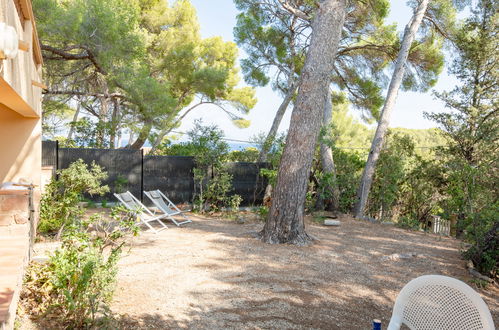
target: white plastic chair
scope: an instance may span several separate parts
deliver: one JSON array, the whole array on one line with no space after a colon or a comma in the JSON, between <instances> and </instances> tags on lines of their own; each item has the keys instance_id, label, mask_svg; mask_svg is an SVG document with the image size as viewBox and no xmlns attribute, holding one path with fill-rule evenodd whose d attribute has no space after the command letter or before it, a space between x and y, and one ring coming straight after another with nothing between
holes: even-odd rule
<instances>
[{"instance_id":1,"label":"white plastic chair","mask_svg":"<svg viewBox=\"0 0 499 330\"><path fill-rule=\"evenodd\" d=\"M175 225L180 226L180 225L192 222L193 221L186 217L183 213L189 211L182 211L172 202L159 190L152 191L145 191L144 193L164 215L172 221ZM174 219L174 215L178 215L184 218L184 220L180 222Z\"/></svg>"},{"instance_id":2,"label":"white plastic chair","mask_svg":"<svg viewBox=\"0 0 499 330\"><path fill-rule=\"evenodd\" d=\"M120 194L114 193L114 196L128 209L135 213L135 215L139 217L140 221L144 224L155 233L167 228L167 227L161 220L167 216L163 214L157 215L153 213L145 206L132 194L128 191ZM148 223L156 221L163 227L158 230L153 227Z\"/></svg>"},{"instance_id":3,"label":"white plastic chair","mask_svg":"<svg viewBox=\"0 0 499 330\"><path fill-rule=\"evenodd\" d=\"M449 277L437 275L425 275L412 280L403 287L396 300L391 319L387 329L392 330L400 329L401 325L405 324L412 330L452 330L457 329L476 330L480 329L489 330L495 329L489 309L478 293L462 281Z\"/></svg>"}]
</instances>

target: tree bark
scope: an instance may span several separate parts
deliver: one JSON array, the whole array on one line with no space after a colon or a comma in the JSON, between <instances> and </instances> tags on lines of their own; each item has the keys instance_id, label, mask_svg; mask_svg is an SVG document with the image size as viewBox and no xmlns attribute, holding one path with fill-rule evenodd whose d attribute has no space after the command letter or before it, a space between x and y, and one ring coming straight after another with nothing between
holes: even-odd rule
<instances>
[{"instance_id":1,"label":"tree bark","mask_svg":"<svg viewBox=\"0 0 499 330\"><path fill-rule=\"evenodd\" d=\"M281 122L284 115L295 93L296 89L295 84L292 84L289 90L278 109L274 118L272 125L266 138L261 151L258 158L258 162L266 162L267 160L268 152L270 151L271 145L276 135Z\"/></svg>"},{"instance_id":2,"label":"tree bark","mask_svg":"<svg viewBox=\"0 0 499 330\"><path fill-rule=\"evenodd\" d=\"M384 142L390 119L403 78L405 71L405 67L411 46L417 31L422 21L430 0L421 0L414 14L405 29L401 47L397 58L394 72L388 90L384 106L382 110L376 132L372 142L371 148L366 165L364 169L360 185L357 194L357 200L354 212L356 218L363 218L370 190L373 180L376 165Z\"/></svg>"},{"instance_id":3,"label":"tree bark","mask_svg":"<svg viewBox=\"0 0 499 330\"><path fill-rule=\"evenodd\" d=\"M105 129L104 127L107 120L109 104L109 99L106 97L99 97L101 106L100 105L100 109L98 119L98 123L96 135L96 143L98 148L104 148L105 134Z\"/></svg>"},{"instance_id":4,"label":"tree bark","mask_svg":"<svg viewBox=\"0 0 499 330\"><path fill-rule=\"evenodd\" d=\"M78 119L78 118L80 111L80 106L81 108L80 102L77 102L77 107L75 112L71 123L75 123ZM73 124L71 125L70 125L67 137L67 140L70 141L72 140L72 138L74 131L74 124Z\"/></svg>"},{"instance_id":5,"label":"tree bark","mask_svg":"<svg viewBox=\"0 0 499 330\"><path fill-rule=\"evenodd\" d=\"M339 206L339 191L337 181L336 169L335 166L331 147L326 144L321 142L320 147L321 162L323 171L324 174L328 174L332 176L332 186L328 187L332 196L330 203L326 203L326 210L334 212L338 212ZM323 125L326 126L330 124L332 120L332 105L331 94L328 89L325 105L323 112Z\"/></svg>"},{"instance_id":6,"label":"tree bark","mask_svg":"<svg viewBox=\"0 0 499 330\"><path fill-rule=\"evenodd\" d=\"M323 119L323 111L325 99L328 91L330 79L345 17L346 0L321 0L318 5L312 24L312 33L311 42L302 72L297 98L292 114L290 126L279 168L277 181L268 218L261 233L262 241L273 244L280 243L290 243L300 245L307 245L313 239L305 232L304 219L304 204L307 188L308 179L319 130Z\"/></svg>"},{"instance_id":7,"label":"tree bark","mask_svg":"<svg viewBox=\"0 0 499 330\"><path fill-rule=\"evenodd\" d=\"M110 149L115 149L116 138L117 128L119 123L120 107L120 100L116 98L112 98L113 104L113 110L111 118L111 125L110 130L109 143Z\"/></svg>"},{"instance_id":8,"label":"tree bark","mask_svg":"<svg viewBox=\"0 0 499 330\"><path fill-rule=\"evenodd\" d=\"M150 132L152 128L152 124L150 121L146 121L134 143L129 146L131 147L129 148L138 150L141 149L147 140L149 136Z\"/></svg>"}]
</instances>

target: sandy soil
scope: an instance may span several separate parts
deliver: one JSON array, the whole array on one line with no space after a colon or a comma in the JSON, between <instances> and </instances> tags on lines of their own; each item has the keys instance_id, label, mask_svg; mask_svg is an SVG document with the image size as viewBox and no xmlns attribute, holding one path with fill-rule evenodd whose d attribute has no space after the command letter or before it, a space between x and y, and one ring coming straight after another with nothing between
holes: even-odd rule
<instances>
[{"instance_id":1,"label":"sandy soil","mask_svg":"<svg viewBox=\"0 0 499 330\"><path fill-rule=\"evenodd\" d=\"M428 234L408 231L385 225L364 223L343 216L341 227L327 227L309 223L306 231L320 240L310 247L265 245L254 238L255 232L261 229L262 224L257 222L239 224L234 221L193 217L194 222L181 228L170 225L168 229L156 234L145 232L133 240L132 248L120 262L117 288L112 308L115 313L121 315L119 328L130 329L200 328L207 329L369 329L374 318L381 319L384 327L388 324L395 298L402 287L413 278L426 274L442 274L463 280L473 286L459 253L460 241ZM499 324L498 287L489 287L488 291L479 290L492 312L495 323ZM396 260L386 260L382 258L395 253L417 253L418 257Z\"/></svg>"}]
</instances>

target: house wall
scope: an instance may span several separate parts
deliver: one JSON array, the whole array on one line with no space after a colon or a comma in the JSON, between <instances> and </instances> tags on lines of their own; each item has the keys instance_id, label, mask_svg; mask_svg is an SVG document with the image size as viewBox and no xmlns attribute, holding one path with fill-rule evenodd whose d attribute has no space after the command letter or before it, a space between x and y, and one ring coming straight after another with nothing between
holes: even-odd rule
<instances>
[{"instance_id":1,"label":"house wall","mask_svg":"<svg viewBox=\"0 0 499 330\"><path fill-rule=\"evenodd\" d=\"M29 51L19 51L17 57L10 59L0 60L0 182L17 181L22 178L26 179L39 187L41 178L41 88L34 86L32 81L41 82L41 60L37 58L39 51L38 41L36 35L30 1L22 0L0 0L0 21L16 29L19 39L28 43Z\"/></svg>"},{"instance_id":2,"label":"house wall","mask_svg":"<svg viewBox=\"0 0 499 330\"><path fill-rule=\"evenodd\" d=\"M1 104L0 105L0 182L20 181L19 179L24 178L40 187L41 177L41 118L26 118Z\"/></svg>"}]
</instances>

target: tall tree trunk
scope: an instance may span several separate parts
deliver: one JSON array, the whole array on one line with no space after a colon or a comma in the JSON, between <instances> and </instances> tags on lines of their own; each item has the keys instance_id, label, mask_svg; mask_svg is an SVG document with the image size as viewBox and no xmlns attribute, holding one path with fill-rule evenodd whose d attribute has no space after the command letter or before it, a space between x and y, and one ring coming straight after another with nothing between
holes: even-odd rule
<instances>
[{"instance_id":1,"label":"tall tree trunk","mask_svg":"<svg viewBox=\"0 0 499 330\"><path fill-rule=\"evenodd\" d=\"M111 118L111 123L109 141L109 145L111 149L115 149L115 144L117 129L119 121L120 109L120 100L117 98L113 98L113 110Z\"/></svg>"},{"instance_id":2,"label":"tall tree trunk","mask_svg":"<svg viewBox=\"0 0 499 330\"><path fill-rule=\"evenodd\" d=\"M296 91L296 84L292 83L289 89L277 111L273 121L272 125L266 138L261 151L258 158L258 162L266 162L267 160L268 153L270 150L273 139L274 140L283 117Z\"/></svg>"},{"instance_id":3,"label":"tall tree trunk","mask_svg":"<svg viewBox=\"0 0 499 330\"><path fill-rule=\"evenodd\" d=\"M193 110L199 106L204 104L211 103L209 102L199 102L185 111L182 115L175 119L174 117L177 115L180 110L177 107L173 113L173 115L169 116L165 121L164 127L161 129L156 138L152 143L151 147L150 154L153 154L157 148L161 143L166 135L170 133L185 117L188 114Z\"/></svg>"},{"instance_id":4,"label":"tall tree trunk","mask_svg":"<svg viewBox=\"0 0 499 330\"><path fill-rule=\"evenodd\" d=\"M71 123L75 123L78 119L81 107L80 102L77 102L77 107L75 112ZM68 141L72 140L72 139L74 132L74 124L71 124L68 132L67 139Z\"/></svg>"},{"instance_id":5,"label":"tall tree trunk","mask_svg":"<svg viewBox=\"0 0 499 330\"><path fill-rule=\"evenodd\" d=\"M363 218L367 202L369 193L372 183L376 164L380 154L388 127L392 110L395 104L399 89L402 82L405 71L405 67L411 46L425 13L430 0L421 0L414 14L405 29L401 47L397 58L394 72L388 90L384 106L382 110L376 132L372 142L371 148L366 165L364 169L357 195L357 200L354 213L357 218Z\"/></svg>"},{"instance_id":6,"label":"tall tree trunk","mask_svg":"<svg viewBox=\"0 0 499 330\"><path fill-rule=\"evenodd\" d=\"M324 175L325 174L329 174L332 178L332 184L329 188L332 197L330 203L326 204L326 210L334 212L338 212L339 206L339 191L337 181L336 169L335 166L331 147L326 144L321 142L320 145L321 162ZM323 112L323 123L325 127L330 124L332 120L332 105L331 94L329 90L328 90L325 104Z\"/></svg>"},{"instance_id":7,"label":"tall tree trunk","mask_svg":"<svg viewBox=\"0 0 499 330\"><path fill-rule=\"evenodd\" d=\"M107 118L109 107L109 100L108 98L104 96L99 98L101 104L99 112L98 123L96 135L96 145L99 149L104 147L105 135L105 124L107 120ZM108 94L107 88L105 94Z\"/></svg>"},{"instance_id":8,"label":"tall tree trunk","mask_svg":"<svg viewBox=\"0 0 499 330\"><path fill-rule=\"evenodd\" d=\"M312 238L305 232L304 219L304 205L307 188L308 179L319 130L323 119L323 108L328 89L335 56L337 51L345 16L346 0L321 0L318 5L312 24L312 36L310 45L302 72L297 98L292 114L290 126L278 173L278 177L269 214L261 235L263 241L271 244L282 243L290 243L300 245L308 244Z\"/></svg>"},{"instance_id":9,"label":"tall tree trunk","mask_svg":"<svg viewBox=\"0 0 499 330\"><path fill-rule=\"evenodd\" d=\"M129 146L131 147L129 148L138 150L141 149L147 140L149 136L150 132L152 128L152 123L150 120L146 120L137 138L134 143Z\"/></svg>"}]
</instances>

